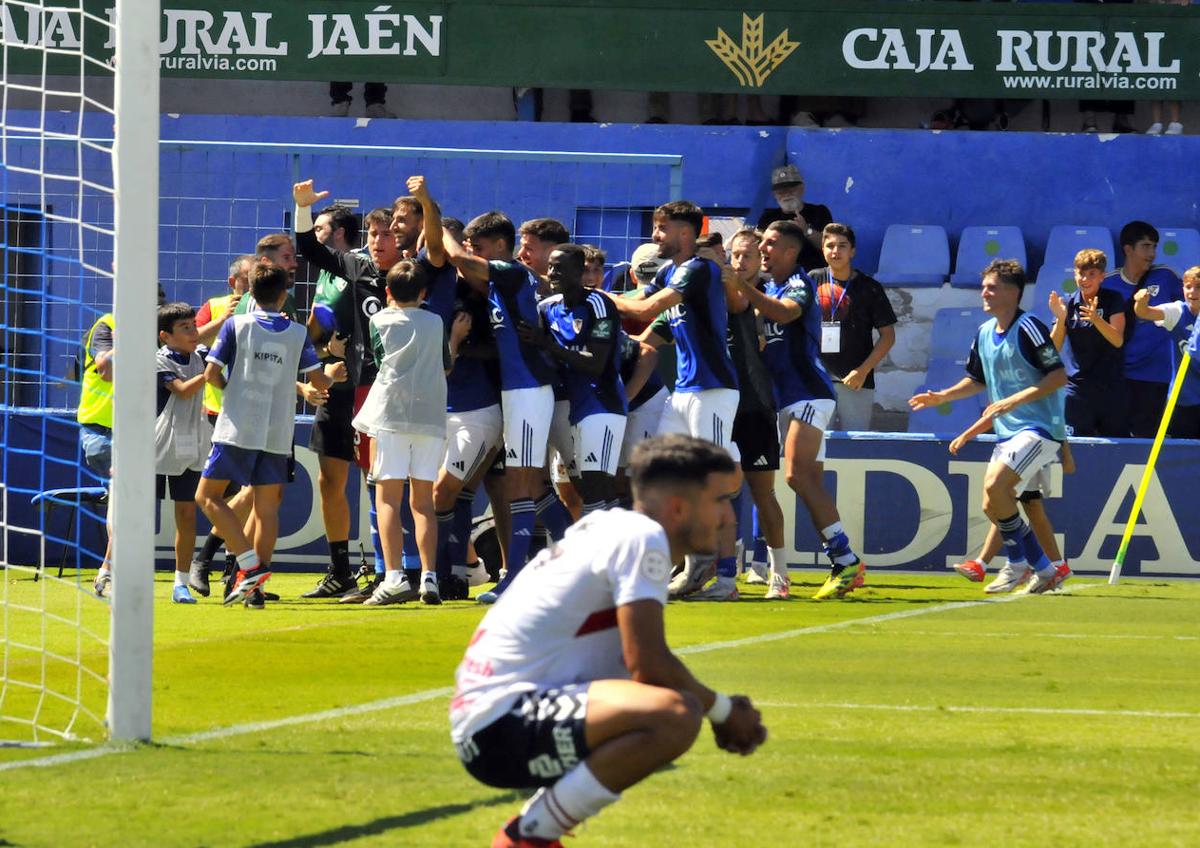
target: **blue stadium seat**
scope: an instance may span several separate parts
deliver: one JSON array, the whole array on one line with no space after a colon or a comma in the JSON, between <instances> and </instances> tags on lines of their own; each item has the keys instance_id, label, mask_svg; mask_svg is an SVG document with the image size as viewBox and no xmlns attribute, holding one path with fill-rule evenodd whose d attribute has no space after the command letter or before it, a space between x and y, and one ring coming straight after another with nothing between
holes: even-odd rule
<instances>
[{"instance_id":1,"label":"blue stadium seat","mask_svg":"<svg viewBox=\"0 0 1200 848\"><path fill-rule=\"evenodd\" d=\"M1048 238L1042 266L1073 269L1075 256L1081 250L1088 248L1100 249L1107 255L1109 271L1116 268L1113 240L1111 232L1105 227L1095 226L1058 225L1052 228Z\"/></svg>"},{"instance_id":2,"label":"blue stadium seat","mask_svg":"<svg viewBox=\"0 0 1200 848\"><path fill-rule=\"evenodd\" d=\"M1019 226L971 226L963 229L959 241L954 271L949 280L954 287L977 288L980 282L980 272L991 261L999 258L1016 259L1025 267L1027 260L1024 238Z\"/></svg>"},{"instance_id":3,"label":"blue stadium seat","mask_svg":"<svg viewBox=\"0 0 1200 848\"><path fill-rule=\"evenodd\" d=\"M1185 270L1200 263L1200 232L1195 229L1178 227L1159 228L1160 238L1156 262L1170 267L1181 276Z\"/></svg>"},{"instance_id":4,"label":"blue stadium seat","mask_svg":"<svg viewBox=\"0 0 1200 848\"><path fill-rule=\"evenodd\" d=\"M986 393L981 393L976 396L935 408L910 413L907 429L909 433L932 433L937 435L953 437L964 431L978 420L986 402ZM965 375L964 366L965 354L962 360L932 358L929 363L925 383L917 389L916 394L928 389L937 390L948 388L961 380Z\"/></svg>"},{"instance_id":5,"label":"blue stadium seat","mask_svg":"<svg viewBox=\"0 0 1200 848\"><path fill-rule=\"evenodd\" d=\"M936 225L893 224L888 227L884 236L876 279L886 285L917 287L940 287L948 278L950 266L949 245L945 229Z\"/></svg>"},{"instance_id":6,"label":"blue stadium seat","mask_svg":"<svg viewBox=\"0 0 1200 848\"><path fill-rule=\"evenodd\" d=\"M987 318L987 314L980 308L945 308L937 310L932 323L930 353L931 359L936 359L965 361L977 329Z\"/></svg>"}]
</instances>

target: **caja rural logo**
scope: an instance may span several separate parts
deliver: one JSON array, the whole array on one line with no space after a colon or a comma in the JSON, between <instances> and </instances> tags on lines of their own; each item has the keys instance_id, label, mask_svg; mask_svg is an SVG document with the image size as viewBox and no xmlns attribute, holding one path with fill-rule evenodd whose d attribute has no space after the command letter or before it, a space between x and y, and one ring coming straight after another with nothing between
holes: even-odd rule
<instances>
[{"instance_id":1,"label":"caja rural logo","mask_svg":"<svg viewBox=\"0 0 1200 848\"><path fill-rule=\"evenodd\" d=\"M741 87L760 88L766 80L791 54L799 46L799 42L789 40L789 34L786 28L764 47L764 13L753 18L743 12L741 44L736 43L722 28L718 27L716 39L706 40L707 45L737 79Z\"/></svg>"}]
</instances>

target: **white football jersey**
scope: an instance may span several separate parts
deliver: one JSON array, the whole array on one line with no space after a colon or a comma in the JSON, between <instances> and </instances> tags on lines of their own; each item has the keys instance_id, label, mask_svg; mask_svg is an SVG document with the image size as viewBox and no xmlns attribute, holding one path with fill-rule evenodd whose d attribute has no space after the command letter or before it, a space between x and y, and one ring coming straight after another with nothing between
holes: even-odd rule
<instances>
[{"instance_id":1,"label":"white football jersey","mask_svg":"<svg viewBox=\"0 0 1200 848\"><path fill-rule=\"evenodd\" d=\"M571 527L562 541L544 550L524 568L480 623L456 672L456 691L450 707L451 737L458 744L503 715L516 695L535 690L604 679L628 679L616 616L617 607L648 598L665 605L671 569L669 545L663 526L641 513L614 509L593 513Z\"/></svg>"}]
</instances>

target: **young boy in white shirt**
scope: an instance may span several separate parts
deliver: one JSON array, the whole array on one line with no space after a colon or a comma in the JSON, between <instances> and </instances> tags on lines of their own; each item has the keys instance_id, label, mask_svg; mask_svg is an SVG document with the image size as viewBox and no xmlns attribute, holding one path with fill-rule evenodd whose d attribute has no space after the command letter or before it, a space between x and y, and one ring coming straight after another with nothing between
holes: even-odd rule
<instances>
[{"instance_id":1,"label":"young boy in white shirt","mask_svg":"<svg viewBox=\"0 0 1200 848\"><path fill-rule=\"evenodd\" d=\"M210 447L212 430L205 413L203 402L205 356L209 351L199 344L194 308L185 303L171 303L158 307L158 335L161 346L156 355L157 381L157 413L155 436L157 498L161 501L169 494L174 505L175 527L175 572L172 601L181 604L196 604L189 591L187 581L196 538L196 509L195 496L204 462Z\"/></svg>"},{"instance_id":2,"label":"young boy in white shirt","mask_svg":"<svg viewBox=\"0 0 1200 848\"><path fill-rule=\"evenodd\" d=\"M206 381L224 390L223 404L215 426L212 450L204 467L196 501L239 562L233 588L224 601L227 606L244 600L270 578L270 563L278 533L278 510L283 486L288 480L288 464L293 441L297 373L304 374L312 385L324 391L330 384L304 327L281 314L291 280L288 270L265 261L250 271L250 293L258 305L252 312L233 316L222 327L207 360ZM230 481L251 486L255 525L254 540L247 539L240 521L222 498Z\"/></svg>"},{"instance_id":3,"label":"young boy in white shirt","mask_svg":"<svg viewBox=\"0 0 1200 848\"><path fill-rule=\"evenodd\" d=\"M419 263L404 259L389 270L387 277L388 307L373 315L370 325L371 345L379 371L362 408L352 422L356 429L372 437L370 476L376 486L376 507L386 569L385 578L365 604L373 606L407 602L419 597L426 604L441 604L436 575L437 528L432 489L446 453L446 379L459 345L470 329L470 319L462 312L454 319L448 341L441 317L420 307L428 284L428 275ZM421 589L416 589L406 580L402 564L403 531L399 514L406 481L421 564Z\"/></svg>"}]
</instances>

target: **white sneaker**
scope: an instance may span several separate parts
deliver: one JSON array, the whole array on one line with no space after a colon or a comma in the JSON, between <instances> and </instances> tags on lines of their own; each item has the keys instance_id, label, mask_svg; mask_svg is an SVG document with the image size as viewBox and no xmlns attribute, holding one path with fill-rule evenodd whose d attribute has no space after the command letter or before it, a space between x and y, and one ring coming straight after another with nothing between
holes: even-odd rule
<instances>
[{"instance_id":1,"label":"white sneaker","mask_svg":"<svg viewBox=\"0 0 1200 848\"><path fill-rule=\"evenodd\" d=\"M397 118L396 114L387 109L385 105L381 103L374 103L367 106L365 112L366 117L371 118L377 118L384 119Z\"/></svg>"},{"instance_id":2,"label":"white sneaker","mask_svg":"<svg viewBox=\"0 0 1200 848\"><path fill-rule=\"evenodd\" d=\"M1145 132L1145 134L1155 136L1162 134L1164 128L1162 122L1154 122Z\"/></svg>"},{"instance_id":3,"label":"white sneaker","mask_svg":"<svg viewBox=\"0 0 1200 848\"><path fill-rule=\"evenodd\" d=\"M335 117L348 117L351 101L347 100L334 103L331 107L330 112L330 116Z\"/></svg>"},{"instance_id":4,"label":"white sneaker","mask_svg":"<svg viewBox=\"0 0 1200 848\"><path fill-rule=\"evenodd\" d=\"M442 602L435 573L427 572L422 579L419 598L425 605L440 605Z\"/></svg>"},{"instance_id":5,"label":"white sneaker","mask_svg":"<svg viewBox=\"0 0 1200 848\"><path fill-rule=\"evenodd\" d=\"M768 583L768 565L764 563L752 561L748 563L748 568L745 574L745 582L750 585L762 585Z\"/></svg>"},{"instance_id":6,"label":"white sneaker","mask_svg":"<svg viewBox=\"0 0 1200 848\"><path fill-rule=\"evenodd\" d=\"M702 601L735 601L740 600L735 578L719 578L707 588L689 595L687 600Z\"/></svg>"},{"instance_id":7,"label":"white sneaker","mask_svg":"<svg viewBox=\"0 0 1200 848\"><path fill-rule=\"evenodd\" d=\"M109 574L98 575L94 578L93 587L95 595L100 598L111 597L111 571Z\"/></svg>"},{"instance_id":8,"label":"white sneaker","mask_svg":"<svg viewBox=\"0 0 1200 848\"><path fill-rule=\"evenodd\" d=\"M984 591L989 594L1008 593L1029 579L1030 568L1025 562L1019 563L1006 562L999 572L997 577L985 587Z\"/></svg>"},{"instance_id":9,"label":"white sneaker","mask_svg":"<svg viewBox=\"0 0 1200 848\"><path fill-rule=\"evenodd\" d=\"M1164 135L1174 136L1183 134L1183 126L1181 122L1170 122L1165 130Z\"/></svg>"},{"instance_id":10,"label":"white sneaker","mask_svg":"<svg viewBox=\"0 0 1200 848\"><path fill-rule=\"evenodd\" d=\"M391 605L415 600L419 594L405 578L401 583L390 585L385 581L381 583L363 604L368 606Z\"/></svg>"},{"instance_id":11,"label":"white sneaker","mask_svg":"<svg viewBox=\"0 0 1200 848\"><path fill-rule=\"evenodd\" d=\"M467 574L470 587L475 587L490 582L490 578L486 568L481 560L477 560L476 562L468 567Z\"/></svg>"},{"instance_id":12,"label":"white sneaker","mask_svg":"<svg viewBox=\"0 0 1200 848\"><path fill-rule=\"evenodd\" d=\"M769 588L764 596L766 600L785 600L790 598L790 580L786 577L780 575L770 574Z\"/></svg>"},{"instance_id":13,"label":"white sneaker","mask_svg":"<svg viewBox=\"0 0 1200 848\"><path fill-rule=\"evenodd\" d=\"M672 599L683 598L700 590L716 573L716 557L706 557L700 558L689 556L685 561L684 569L671 580L668 587L668 597Z\"/></svg>"}]
</instances>

